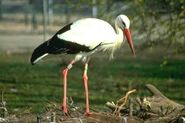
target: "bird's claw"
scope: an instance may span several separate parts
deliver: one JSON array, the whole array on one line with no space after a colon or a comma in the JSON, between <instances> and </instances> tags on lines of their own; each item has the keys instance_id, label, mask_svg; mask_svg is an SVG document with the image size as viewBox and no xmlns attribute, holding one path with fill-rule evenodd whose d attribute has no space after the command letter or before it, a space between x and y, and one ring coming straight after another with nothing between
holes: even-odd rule
<instances>
[{"instance_id":1,"label":"bird's claw","mask_svg":"<svg viewBox=\"0 0 185 123\"><path fill-rule=\"evenodd\" d=\"M69 116L69 114L67 110L67 106L62 106L62 109L65 116Z\"/></svg>"},{"instance_id":2,"label":"bird's claw","mask_svg":"<svg viewBox=\"0 0 185 123\"><path fill-rule=\"evenodd\" d=\"M89 112L86 112L85 111L84 116L89 116L93 113Z\"/></svg>"}]
</instances>

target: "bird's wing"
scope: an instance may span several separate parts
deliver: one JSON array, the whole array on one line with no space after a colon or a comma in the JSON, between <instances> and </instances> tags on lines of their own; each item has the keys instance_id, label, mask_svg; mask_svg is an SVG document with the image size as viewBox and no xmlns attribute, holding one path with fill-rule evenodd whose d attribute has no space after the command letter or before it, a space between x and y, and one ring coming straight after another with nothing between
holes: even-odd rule
<instances>
[{"instance_id":1,"label":"bird's wing","mask_svg":"<svg viewBox=\"0 0 185 123\"><path fill-rule=\"evenodd\" d=\"M84 19L77 21L70 25L70 29L62 33L57 33L57 37L62 40L79 44L83 46L89 47L89 49L93 49L99 45L99 44L108 43L112 43L115 41L116 35L115 31L114 30L111 25L106 22L105 21L93 18L86 18L88 19Z\"/></svg>"}]
</instances>

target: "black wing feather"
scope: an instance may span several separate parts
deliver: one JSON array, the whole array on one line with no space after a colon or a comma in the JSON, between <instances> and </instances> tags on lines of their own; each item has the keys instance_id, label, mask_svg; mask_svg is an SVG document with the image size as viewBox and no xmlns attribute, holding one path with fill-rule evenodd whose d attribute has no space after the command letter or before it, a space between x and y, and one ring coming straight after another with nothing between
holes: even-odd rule
<instances>
[{"instance_id":1,"label":"black wing feather","mask_svg":"<svg viewBox=\"0 0 185 123\"><path fill-rule=\"evenodd\" d=\"M82 51L83 52L89 52L95 49L97 48L95 47L94 49L90 49L90 48L84 45L79 44L74 42L68 41L61 39L59 39L57 35L60 34L61 34L69 30L70 30L70 28L73 23L71 23L67 25L58 31L48 42L48 53L53 54L58 54L63 53L74 54L78 53Z\"/></svg>"}]
</instances>

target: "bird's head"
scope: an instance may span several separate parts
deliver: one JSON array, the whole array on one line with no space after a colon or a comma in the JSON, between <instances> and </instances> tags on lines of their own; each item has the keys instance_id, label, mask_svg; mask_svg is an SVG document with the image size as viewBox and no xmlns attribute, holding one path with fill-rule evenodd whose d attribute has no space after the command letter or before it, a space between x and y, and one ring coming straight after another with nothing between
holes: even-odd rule
<instances>
[{"instance_id":1,"label":"bird's head","mask_svg":"<svg viewBox=\"0 0 185 123\"><path fill-rule=\"evenodd\" d=\"M131 34L129 29L130 25L130 21L128 17L125 15L119 15L116 19L117 26L122 29L124 34L126 37L128 43L134 56L135 56L135 52L134 47L132 40Z\"/></svg>"}]
</instances>

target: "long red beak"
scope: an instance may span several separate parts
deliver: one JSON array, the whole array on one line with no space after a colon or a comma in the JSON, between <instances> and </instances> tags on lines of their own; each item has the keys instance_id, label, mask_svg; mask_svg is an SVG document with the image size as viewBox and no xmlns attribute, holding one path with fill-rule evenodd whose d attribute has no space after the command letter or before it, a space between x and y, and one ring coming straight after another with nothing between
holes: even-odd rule
<instances>
[{"instance_id":1,"label":"long red beak","mask_svg":"<svg viewBox=\"0 0 185 123\"><path fill-rule=\"evenodd\" d=\"M126 37L132 52L135 57L135 52L134 47L131 36L130 30L126 28L124 29L124 33Z\"/></svg>"}]
</instances>

